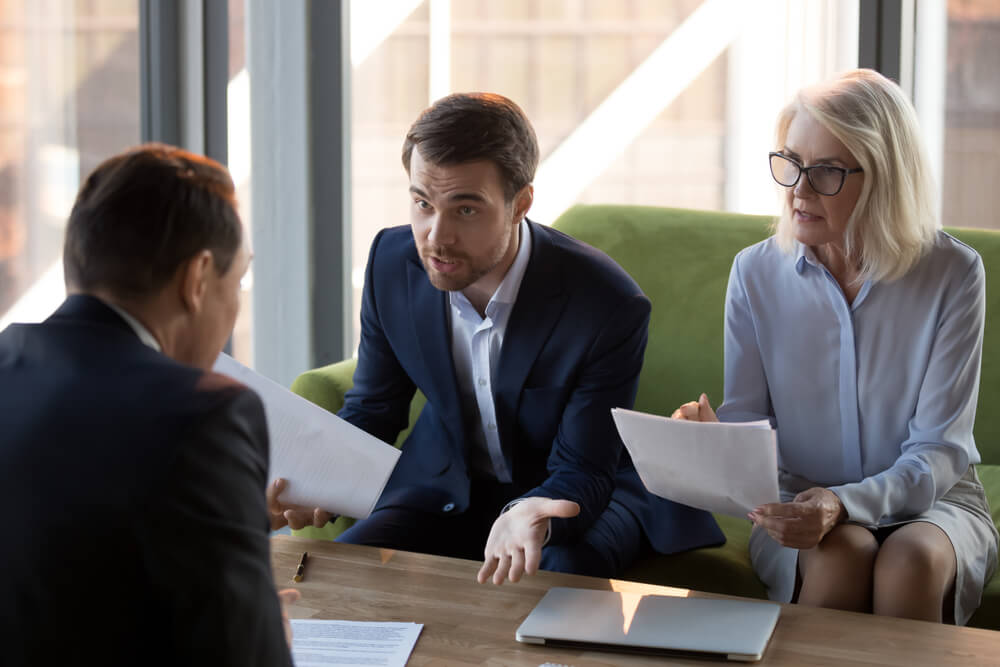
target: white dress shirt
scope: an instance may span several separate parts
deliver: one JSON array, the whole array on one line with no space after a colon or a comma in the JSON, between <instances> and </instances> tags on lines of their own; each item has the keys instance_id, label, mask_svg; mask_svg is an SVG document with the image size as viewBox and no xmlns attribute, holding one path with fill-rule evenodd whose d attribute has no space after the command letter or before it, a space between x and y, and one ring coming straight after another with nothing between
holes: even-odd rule
<instances>
[{"instance_id":1,"label":"white dress shirt","mask_svg":"<svg viewBox=\"0 0 1000 667\"><path fill-rule=\"evenodd\" d=\"M503 456L496 419L493 391L497 367L506 328L529 260L531 249L531 235L527 222L522 219L519 228L520 245L513 263L486 306L485 317L481 317L466 296L459 291L449 292L452 351L469 448L467 454L471 470L475 473L505 483L512 482L510 470Z\"/></svg>"},{"instance_id":2,"label":"white dress shirt","mask_svg":"<svg viewBox=\"0 0 1000 667\"><path fill-rule=\"evenodd\" d=\"M106 305L122 317L143 343L158 352L162 352L162 348L157 340L145 326L134 317L123 309L107 301L100 300Z\"/></svg>"}]
</instances>

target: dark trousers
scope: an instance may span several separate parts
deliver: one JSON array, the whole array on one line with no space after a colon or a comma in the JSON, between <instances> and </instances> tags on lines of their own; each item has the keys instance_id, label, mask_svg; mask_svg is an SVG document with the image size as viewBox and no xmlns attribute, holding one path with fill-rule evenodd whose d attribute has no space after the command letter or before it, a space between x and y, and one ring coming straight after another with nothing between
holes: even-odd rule
<instances>
[{"instance_id":1,"label":"dark trousers","mask_svg":"<svg viewBox=\"0 0 1000 667\"><path fill-rule=\"evenodd\" d=\"M467 511L460 513L436 513L401 507L391 507L377 510L366 519L356 523L336 539L341 542L397 549L481 561L491 527L505 505L518 496L509 485L477 480L473 485L471 501ZM542 551L541 569L600 577L618 577L642 555L652 550L638 522L629 510L614 500L577 543L548 545Z\"/></svg>"}]
</instances>

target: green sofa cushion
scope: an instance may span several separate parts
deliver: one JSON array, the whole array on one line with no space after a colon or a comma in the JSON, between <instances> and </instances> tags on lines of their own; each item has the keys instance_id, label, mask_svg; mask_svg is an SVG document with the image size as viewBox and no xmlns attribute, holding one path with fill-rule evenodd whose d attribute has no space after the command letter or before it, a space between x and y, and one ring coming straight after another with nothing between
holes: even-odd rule
<instances>
[{"instance_id":1,"label":"green sofa cushion","mask_svg":"<svg viewBox=\"0 0 1000 667\"><path fill-rule=\"evenodd\" d=\"M1000 573L995 573L991 580L984 590L982 603L969 621L970 626L1000 630ZM1000 526L1000 465L978 465L977 471L990 503L991 514L995 525Z\"/></svg>"}]
</instances>

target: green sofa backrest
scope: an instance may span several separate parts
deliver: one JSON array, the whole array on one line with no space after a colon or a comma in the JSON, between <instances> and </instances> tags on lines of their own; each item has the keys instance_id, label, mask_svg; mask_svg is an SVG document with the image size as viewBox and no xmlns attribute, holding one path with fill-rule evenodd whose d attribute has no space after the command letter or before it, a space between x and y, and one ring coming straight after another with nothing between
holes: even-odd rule
<instances>
[{"instance_id":1,"label":"green sofa backrest","mask_svg":"<svg viewBox=\"0 0 1000 667\"><path fill-rule=\"evenodd\" d=\"M772 218L729 213L617 205L577 205L563 214L552 226L607 253L631 274L651 300L653 307L648 341L635 409L668 416L680 403L696 399L703 390L717 406L723 397L723 330L724 300L731 262L738 251L769 236ZM1000 268L1000 232L987 230L947 229L950 233L976 249L984 259L987 281L987 310L981 381L975 435L984 463L1000 464L1000 410L994 412L1000 387Z\"/></svg>"}]
</instances>

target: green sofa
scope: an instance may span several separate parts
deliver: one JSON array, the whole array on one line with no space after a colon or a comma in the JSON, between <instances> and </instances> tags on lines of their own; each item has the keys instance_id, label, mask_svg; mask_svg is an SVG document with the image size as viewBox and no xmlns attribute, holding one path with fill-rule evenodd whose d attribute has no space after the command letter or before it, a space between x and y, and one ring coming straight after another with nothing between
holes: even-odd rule
<instances>
[{"instance_id":1,"label":"green sofa","mask_svg":"<svg viewBox=\"0 0 1000 667\"><path fill-rule=\"evenodd\" d=\"M724 213L650 207L581 205L568 210L553 226L609 254L634 277L653 303L648 345L635 408L640 411L668 415L681 403L696 399L701 391L707 392L714 406L721 402L723 386L723 315L725 291L732 259L739 250L768 236L771 218ZM748 555L749 521L722 516L716 517L728 540L724 546L650 558L630 568L626 578L647 582L752 597L766 598L765 589L752 571ZM978 250L986 265L988 302L981 385L975 435L984 462L977 469L989 495L994 521L1000 525L1000 411L994 414L1000 392L1000 232L961 229L948 231ZM351 386L354 360L345 361L306 372L297 378L291 390L333 412L341 408L344 392ZM995 576L985 591L982 605L971 620L970 625L1000 630L1000 576ZM299 533L306 536L332 538L350 521L343 518L321 530L308 529ZM410 425L414 423L425 398L418 393L411 407Z\"/></svg>"}]
</instances>

